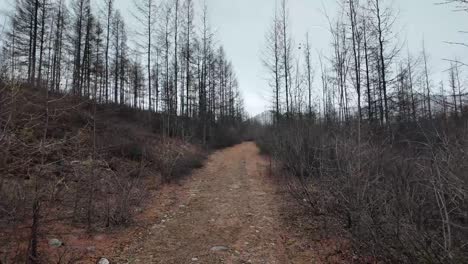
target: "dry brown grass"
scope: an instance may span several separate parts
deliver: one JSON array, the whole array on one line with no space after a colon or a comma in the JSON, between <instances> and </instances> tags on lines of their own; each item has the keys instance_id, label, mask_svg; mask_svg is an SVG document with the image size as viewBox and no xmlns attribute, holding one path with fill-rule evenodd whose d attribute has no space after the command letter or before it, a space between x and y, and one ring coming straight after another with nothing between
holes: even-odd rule
<instances>
[{"instance_id":1,"label":"dry brown grass","mask_svg":"<svg viewBox=\"0 0 468 264\"><path fill-rule=\"evenodd\" d=\"M46 119L45 90L18 86L1 86L0 91L0 151L0 259L6 256L17 257L19 261L27 259L28 243L34 202L39 201L39 239L46 238L50 223L61 222L66 225L85 228L90 232L99 229L131 225L133 217L140 212L135 208L142 208L149 191L159 188L161 184L186 175L193 168L200 167L206 154L199 148L177 139L166 138L154 133L152 121L157 117L146 112L113 105L98 105L95 116L93 110L93 102L67 95L51 94L47 106L49 112ZM72 257L65 253L63 259ZM96 134L94 134L94 122L96 126ZM45 139L43 131L47 131Z\"/></svg>"},{"instance_id":2,"label":"dry brown grass","mask_svg":"<svg viewBox=\"0 0 468 264\"><path fill-rule=\"evenodd\" d=\"M311 214L318 218L324 216L336 218L352 235L355 241L355 248L365 254L389 262L415 263L419 262L440 263L463 263L467 261L466 248L468 241L468 192L467 161L468 141L466 130L459 122L466 122L461 120L455 120L445 123L436 121L427 127L421 123L412 129L392 128L392 132L363 128L360 141L355 126L328 126L309 124L302 122L292 122L287 125L276 129L270 128L271 136L263 136L259 142L264 151L271 154L278 173L285 178L291 193L302 204L308 207Z\"/></svg>"}]
</instances>

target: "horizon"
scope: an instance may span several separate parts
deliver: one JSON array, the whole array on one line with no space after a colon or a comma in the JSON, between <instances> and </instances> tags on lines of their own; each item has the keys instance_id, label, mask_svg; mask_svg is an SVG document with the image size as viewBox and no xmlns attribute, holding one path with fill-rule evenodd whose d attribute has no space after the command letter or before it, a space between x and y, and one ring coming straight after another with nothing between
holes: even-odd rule
<instances>
[{"instance_id":1,"label":"horizon","mask_svg":"<svg viewBox=\"0 0 468 264\"><path fill-rule=\"evenodd\" d=\"M244 0L230 1L206 0L208 11L208 18L213 30L215 40L224 47L228 59L232 62L245 103L245 109L249 116L253 117L271 109L271 97L272 89L267 80L268 74L262 63L262 52L265 48L266 42L265 37L274 16L275 4L270 0ZM437 1L413 0L415 1L392 0L393 6L398 12L395 29L400 32L397 40L403 48L401 56L405 57L408 49L412 56L419 57L422 49L422 43L424 39L429 59L429 70L435 78L431 86L437 90L439 80L447 80L446 71L449 66L448 60L456 58L463 62L467 62L467 47L451 44L447 42L463 43L465 34L462 25L468 23L468 16L463 12L455 11L455 7L448 5L442 5ZM334 20L338 9L337 0L326 4L322 1L289 0L289 8L290 28L293 41L293 54L297 52L307 33L311 36L312 56L312 65L316 72L313 84L315 94L319 94L321 89L320 78L318 71L318 54L323 53L326 59L331 50L331 38L327 24L327 15ZM130 36L136 23L132 14L134 10L132 1L116 0L116 9L120 10L130 29ZM8 9L12 7L11 0L0 0L0 6L4 17ZM200 22L200 7L202 0L195 2L195 24ZM465 77L463 84L467 81Z\"/></svg>"}]
</instances>

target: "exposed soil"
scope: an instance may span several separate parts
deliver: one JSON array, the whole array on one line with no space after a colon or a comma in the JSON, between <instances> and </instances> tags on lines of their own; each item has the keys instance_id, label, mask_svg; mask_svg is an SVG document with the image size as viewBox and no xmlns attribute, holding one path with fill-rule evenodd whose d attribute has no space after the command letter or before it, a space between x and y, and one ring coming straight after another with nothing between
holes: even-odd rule
<instances>
[{"instance_id":1,"label":"exposed soil","mask_svg":"<svg viewBox=\"0 0 468 264\"><path fill-rule=\"evenodd\" d=\"M130 244L124 246L113 256L108 256L111 261L119 263L335 263L342 263L353 258L347 253L345 239L333 238L322 239L306 234L313 229L314 222L304 221L301 208L293 206L294 202L273 181L268 175L268 161L259 155L258 150L254 143L245 143L214 153L209 159L205 167L197 171L193 175L178 186L167 187L163 192L173 192L160 197L170 204L162 214L160 205L148 211L145 218L152 221L146 228L138 233ZM163 202L155 200L155 203Z\"/></svg>"},{"instance_id":2,"label":"exposed soil","mask_svg":"<svg viewBox=\"0 0 468 264\"><path fill-rule=\"evenodd\" d=\"M41 252L50 256L50 263L97 263L101 257L105 257L113 263L162 263L166 264L199 263L342 263L360 263L365 261L354 259L346 239L334 234L332 229L320 219L310 216L306 212L269 173L269 163L267 158L261 156L258 149L254 143L248 142L213 153L206 162L204 167L194 171L192 175L177 183L168 184L158 188L147 187L151 190L146 208L135 208L139 213L129 228L117 230L94 230L90 233L81 228L71 228L57 221L43 223L40 247ZM64 242L65 246L58 248L52 248L47 244L50 238L57 238Z\"/></svg>"}]
</instances>

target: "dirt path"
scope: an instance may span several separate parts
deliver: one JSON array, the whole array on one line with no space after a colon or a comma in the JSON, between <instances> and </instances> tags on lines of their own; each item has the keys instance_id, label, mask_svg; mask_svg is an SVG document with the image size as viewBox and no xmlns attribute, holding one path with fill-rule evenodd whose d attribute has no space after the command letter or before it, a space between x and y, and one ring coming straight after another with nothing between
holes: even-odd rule
<instances>
[{"instance_id":1,"label":"dirt path","mask_svg":"<svg viewBox=\"0 0 468 264\"><path fill-rule=\"evenodd\" d=\"M219 151L211 155L204 168L197 171L192 176L161 199L169 199L166 212L153 212L159 215L150 226L139 233L139 237L134 239L131 245L126 246L111 259L119 263L283 263L318 263L312 246L299 243L282 223L281 208L284 194L279 193L272 182L266 174L267 162L258 154L258 150L254 143L244 143L234 147Z\"/></svg>"}]
</instances>

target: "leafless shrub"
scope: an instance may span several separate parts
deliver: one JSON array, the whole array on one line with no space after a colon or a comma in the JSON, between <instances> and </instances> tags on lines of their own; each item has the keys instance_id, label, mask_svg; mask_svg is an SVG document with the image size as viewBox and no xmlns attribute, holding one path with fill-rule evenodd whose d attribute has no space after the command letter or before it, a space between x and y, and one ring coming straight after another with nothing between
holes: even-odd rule
<instances>
[{"instance_id":1,"label":"leafless shrub","mask_svg":"<svg viewBox=\"0 0 468 264\"><path fill-rule=\"evenodd\" d=\"M220 125L213 128L212 137L210 140L210 146L215 149L219 149L229 147L238 144L242 141L242 132L240 131L240 127Z\"/></svg>"},{"instance_id":2,"label":"leafless shrub","mask_svg":"<svg viewBox=\"0 0 468 264\"><path fill-rule=\"evenodd\" d=\"M74 192L73 197L63 197L71 202L67 202L67 204L73 205L73 219L78 222L85 223L90 228L96 225L104 227L129 224L135 212L132 209L140 204L147 190L144 185L142 174L145 166L142 160L139 165L133 168L130 163L116 165L114 170L106 162L87 161L74 166L79 167L75 169ZM89 173L93 165L95 169L95 173Z\"/></svg>"},{"instance_id":3,"label":"leafless shrub","mask_svg":"<svg viewBox=\"0 0 468 264\"><path fill-rule=\"evenodd\" d=\"M82 257L83 254L79 252L72 250L66 246L58 249L57 250L54 255L47 260L49 263L64 264L71 264L78 263L82 262L83 256Z\"/></svg>"},{"instance_id":4,"label":"leafless shrub","mask_svg":"<svg viewBox=\"0 0 468 264\"><path fill-rule=\"evenodd\" d=\"M157 188L161 182L158 172L159 165L164 169L168 180L180 177L193 168L201 166L204 155L202 151L175 139L162 140L160 136L151 133L148 127L123 119L113 111L106 111L106 107L98 106L100 112L96 114L92 102L60 94L53 95L45 102L43 89L22 87L18 89L12 86L5 87L0 85L0 196L0 232L7 230L6 237L0 239L1 248L8 239L14 239L22 246L18 254L19 262L24 263L29 258L31 262L39 262L39 257L52 257L51 261L56 262L53 256L46 256L39 251L37 240L47 233L47 223L58 221L65 225L74 225L84 227L90 232L97 228L107 228L131 224L134 215L145 206L143 202L149 193L148 183ZM63 263L72 263L75 258L69 251L57 257ZM10 249L7 253L1 252L0 256L10 261L16 258ZM21 229L21 236L15 238L13 230ZM165 154L176 159L167 161ZM40 210L33 210L36 204L40 205ZM50 263L49 258L43 263ZM140 112L131 114L137 116ZM166 163L159 163L161 159Z\"/></svg>"},{"instance_id":5,"label":"leafless shrub","mask_svg":"<svg viewBox=\"0 0 468 264\"><path fill-rule=\"evenodd\" d=\"M116 174L112 174L107 186L111 186L114 193L112 200L115 208L107 209L110 213L109 217L112 224L117 225L129 223L135 211L131 209L138 205L139 205L145 193L145 188L143 184L141 175L144 165L142 160L140 166L135 169L126 173L125 177L122 177Z\"/></svg>"},{"instance_id":6,"label":"leafless shrub","mask_svg":"<svg viewBox=\"0 0 468 264\"><path fill-rule=\"evenodd\" d=\"M23 206L26 200L25 185L19 181L17 181L6 179L0 179L0 219L7 221L12 221L18 218L23 212L24 207Z\"/></svg>"},{"instance_id":7,"label":"leafless shrub","mask_svg":"<svg viewBox=\"0 0 468 264\"><path fill-rule=\"evenodd\" d=\"M5 245L3 245L0 249L0 263L2 264L17 263L22 263L26 262L26 257L25 250L23 249L21 244L15 241L10 241Z\"/></svg>"},{"instance_id":8,"label":"leafless shrub","mask_svg":"<svg viewBox=\"0 0 468 264\"><path fill-rule=\"evenodd\" d=\"M292 194L302 204L309 206L312 213L316 215L326 214L339 219L355 238L357 248L386 261L452 263L460 263L467 260L466 247L468 240L468 220L467 216L468 192L467 159L468 139L453 132L449 133L436 129L428 130L419 128L421 141L405 140L401 135L398 141L374 135L372 130L366 130L366 136L358 140L356 130L329 127L325 130L322 126L309 124L305 125L299 123L275 129L271 139L262 139L260 145L267 148L281 170L278 174L283 175Z\"/></svg>"},{"instance_id":9,"label":"leafless shrub","mask_svg":"<svg viewBox=\"0 0 468 264\"><path fill-rule=\"evenodd\" d=\"M190 147L182 145L182 147L176 147L173 142L167 141L162 143L160 147L160 154L154 156L155 163L161 173L163 183L164 182L169 182L177 180L189 173L193 169L201 167L205 158L205 154L201 151L196 149L191 149Z\"/></svg>"}]
</instances>

